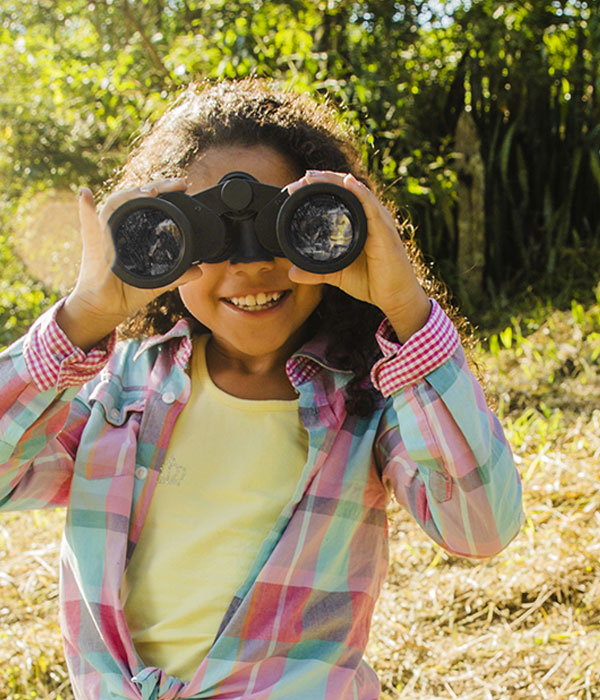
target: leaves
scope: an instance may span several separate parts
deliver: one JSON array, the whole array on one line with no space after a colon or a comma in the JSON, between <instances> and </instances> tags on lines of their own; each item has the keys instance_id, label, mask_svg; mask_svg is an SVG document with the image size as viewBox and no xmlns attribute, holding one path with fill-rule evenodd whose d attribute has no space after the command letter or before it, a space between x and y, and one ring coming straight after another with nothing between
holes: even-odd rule
<instances>
[{"instance_id":1,"label":"leaves","mask_svg":"<svg viewBox=\"0 0 600 700\"><path fill-rule=\"evenodd\" d=\"M32 283L18 260L8 245L5 237L0 236L0 268L4 271L0 281L0 347L7 345L25 332L34 320L50 305L56 300L55 296L46 292L40 284Z\"/></svg>"},{"instance_id":2,"label":"leaves","mask_svg":"<svg viewBox=\"0 0 600 700\"><path fill-rule=\"evenodd\" d=\"M563 250L575 243L600 248L600 224L595 203L600 189L600 137L593 97L598 88L599 7L574 0L532 3L479 1L468 3L400 3L389 0L305 0L257 2L253 0L171 0L167 3L152 0L39 0L31 3L0 1L0 89L4 98L0 107L0 209L13 209L17 199L47 188L100 187L126 159L127 147L147 117L156 118L170 96L191 79L257 75L275 78L297 90L330 94L341 106L364 146L364 158L381 175L387 195L411 215L427 257L435 258L446 279L456 288L457 165L452 156L457 118L467 108L477 124L486 174L486 271L488 288L498 293L530 281L558 286Z\"/></svg>"}]
</instances>

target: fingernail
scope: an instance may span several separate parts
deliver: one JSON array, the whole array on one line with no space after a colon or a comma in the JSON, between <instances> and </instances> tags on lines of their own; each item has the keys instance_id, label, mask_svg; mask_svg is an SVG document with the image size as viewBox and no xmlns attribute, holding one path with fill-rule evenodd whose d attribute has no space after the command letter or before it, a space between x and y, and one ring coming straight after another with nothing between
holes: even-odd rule
<instances>
[{"instance_id":1,"label":"fingernail","mask_svg":"<svg viewBox=\"0 0 600 700\"><path fill-rule=\"evenodd\" d=\"M290 195L302 187L302 182L298 180L293 182L286 185L285 189Z\"/></svg>"},{"instance_id":2,"label":"fingernail","mask_svg":"<svg viewBox=\"0 0 600 700\"><path fill-rule=\"evenodd\" d=\"M140 192L144 193L148 193L152 192L155 188L155 185L149 184L140 187Z\"/></svg>"},{"instance_id":3,"label":"fingernail","mask_svg":"<svg viewBox=\"0 0 600 700\"><path fill-rule=\"evenodd\" d=\"M366 185L352 174L353 173L349 173L344 179L357 186L363 189L368 189Z\"/></svg>"}]
</instances>

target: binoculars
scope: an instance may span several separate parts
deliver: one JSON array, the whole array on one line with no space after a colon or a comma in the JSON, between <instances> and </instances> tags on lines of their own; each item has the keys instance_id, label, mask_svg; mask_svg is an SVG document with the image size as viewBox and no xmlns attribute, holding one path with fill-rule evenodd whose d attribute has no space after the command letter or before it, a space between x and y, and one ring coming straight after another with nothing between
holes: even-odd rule
<instances>
[{"instance_id":1,"label":"binoculars","mask_svg":"<svg viewBox=\"0 0 600 700\"><path fill-rule=\"evenodd\" d=\"M290 195L287 190L261 183L249 174L242 172L231 172L223 177L218 184L191 196L181 192L162 193L157 197L135 198L118 207L109 219L108 223L115 250L113 272L126 283L141 288L153 288L169 285L180 277L190 266L201 263L216 263L230 259L232 263L247 263L259 260L272 260L275 256L286 257L295 265L310 272L327 273L339 270L350 264L361 253L367 234L366 216L358 199L343 187L328 183L308 184Z\"/></svg>"}]
</instances>

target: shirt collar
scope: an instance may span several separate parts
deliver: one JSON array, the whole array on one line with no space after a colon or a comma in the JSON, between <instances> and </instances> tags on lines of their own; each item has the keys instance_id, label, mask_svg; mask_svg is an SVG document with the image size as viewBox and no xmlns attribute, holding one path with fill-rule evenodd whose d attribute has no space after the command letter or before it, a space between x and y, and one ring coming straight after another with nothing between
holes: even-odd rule
<instances>
[{"instance_id":1,"label":"shirt collar","mask_svg":"<svg viewBox=\"0 0 600 700\"><path fill-rule=\"evenodd\" d=\"M322 367L333 372L351 373L349 371L336 366L325 359L327 344L327 338L325 334L319 334L306 343L286 361L286 373L292 385L296 387L312 378ZM172 341L174 345L173 358L175 363L182 367L186 366L192 351L190 320L182 317L166 334L152 336L143 340L134 356L134 360L148 350L159 345Z\"/></svg>"},{"instance_id":2,"label":"shirt collar","mask_svg":"<svg viewBox=\"0 0 600 700\"><path fill-rule=\"evenodd\" d=\"M170 341L179 341L174 345L173 356L173 361L182 368L186 366L192 351L190 321L186 318L182 318L165 334L152 336L143 340L140 345L134 356L134 361L142 354L148 350L158 345L166 343Z\"/></svg>"},{"instance_id":3,"label":"shirt collar","mask_svg":"<svg viewBox=\"0 0 600 700\"><path fill-rule=\"evenodd\" d=\"M301 384L309 380L322 368L334 372L339 372L350 374L350 371L337 366L326 360L326 351L328 343L328 339L326 335L322 333L316 336L305 344L289 358L286 364L286 372L289 379L293 386L297 388Z\"/></svg>"}]
</instances>

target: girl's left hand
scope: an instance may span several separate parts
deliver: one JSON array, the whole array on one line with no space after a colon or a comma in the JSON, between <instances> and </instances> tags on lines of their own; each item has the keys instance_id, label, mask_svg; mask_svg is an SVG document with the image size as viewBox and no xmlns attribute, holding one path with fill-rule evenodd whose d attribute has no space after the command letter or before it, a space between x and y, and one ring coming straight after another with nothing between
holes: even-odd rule
<instances>
[{"instance_id":1,"label":"girl's left hand","mask_svg":"<svg viewBox=\"0 0 600 700\"><path fill-rule=\"evenodd\" d=\"M294 266L290 269L289 276L292 281L303 284L320 284L325 283L336 286L355 298L373 304L382 310L394 328L400 341L404 342L425 324L430 314L430 302L419 282L407 255L392 215L369 189L350 174L337 173L328 171L308 171L302 178L287 186L287 190L292 193L304 185L319 182L328 182L344 187L357 196L364 209L368 225L368 235L363 251L351 265L336 272L325 274L310 273Z\"/></svg>"}]
</instances>

